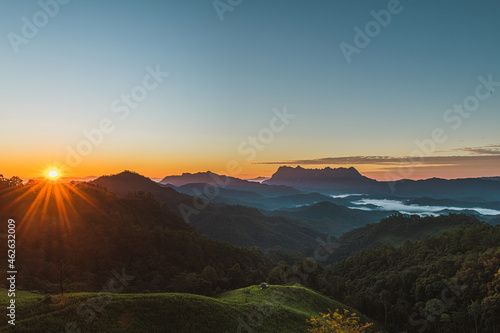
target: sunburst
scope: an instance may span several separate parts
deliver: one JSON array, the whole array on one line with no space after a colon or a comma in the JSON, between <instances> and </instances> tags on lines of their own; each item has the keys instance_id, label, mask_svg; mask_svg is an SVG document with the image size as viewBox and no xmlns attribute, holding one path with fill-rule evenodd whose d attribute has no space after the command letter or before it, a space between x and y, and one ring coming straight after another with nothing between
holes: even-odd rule
<instances>
[{"instance_id":1,"label":"sunburst","mask_svg":"<svg viewBox=\"0 0 500 333\"><path fill-rule=\"evenodd\" d=\"M97 212L103 213L93 198L88 196L86 192L81 190L76 183L64 183L53 180L46 180L44 181L37 181L23 185L17 188L13 188L11 194L18 193L17 197L8 204L6 208L13 207L29 200L29 203L22 219L23 230L18 230L21 234L32 226L46 220L47 217L58 220L57 225L71 232L72 220L80 216L78 209L82 204L87 205ZM74 207L76 202L81 203Z\"/></svg>"},{"instance_id":2,"label":"sunburst","mask_svg":"<svg viewBox=\"0 0 500 333\"><path fill-rule=\"evenodd\" d=\"M45 177L44 178L53 182L60 180L60 179L62 175L62 170L59 168L55 166L49 166L51 167L47 167L44 172L43 171Z\"/></svg>"}]
</instances>

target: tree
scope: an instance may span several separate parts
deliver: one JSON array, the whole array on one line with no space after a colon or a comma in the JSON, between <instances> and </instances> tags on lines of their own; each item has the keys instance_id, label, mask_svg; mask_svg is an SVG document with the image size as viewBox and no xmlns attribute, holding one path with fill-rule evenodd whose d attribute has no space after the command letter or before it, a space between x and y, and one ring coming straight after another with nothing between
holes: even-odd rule
<instances>
[{"instance_id":1,"label":"tree","mask_svg":"<svg viewBox=\"0 0 500 333\"><path fill-rule=\"evenodd\" d=\"M354 313L350 314L349 310L345 310L341 314L338 309L334 313L329 309L328 314L320 313L321 318L313 317L307 321L312 327L308 329L308 332L313 333L370 333L374 324L372 323L368 323L364 324L360 323L360 318Z\"/></svg>"},{"instance_id":2,"label":"tree","mask_svg":"<svg viewBox=\"0 0 500 333\"><path fill-rule=\"evenodd\" d=\"M387 306L390 305L389 298L390 294L388 290L384 290L379 294L379 298L384 307L384 325L387 325Z\"/></svg>"},{"instance_id":3,"label":"tree","mask_svg":"<svg viewBox=\"0 0 500 333\"><path fill-rule=\"evenodd\" d=\"M493 295L483 299L482 304L483 312L487 319L485 320L486 324L493 330L491 331L495 333L500 326L500 293L496 293Z\"/></svg>"},{"instance_id":4,"label":"tree","mask_svg":"<svg viewBox=\"0 0 500 333\"><path fill-rule=\"evenodd\" d=\"M58 271L58 281L60 289L61 295L65 296L64 295L64 290L63 286L66 280L66 275L68 267L68 266L67 262L65 258L60 258L60 260L58 266L57 265Z\"/></svg>"},{"instance_id":5,"label":"tree","mask_svg":"<svg viewBox=\"0 0 500 333\"><path fill-rule=\"evenodd\" d=\"M22 184L23 183L22 179L16 176L12 176L7 182L8 185L11 186L18 186Z\"/></svg>"},{"instance_id":6,"label":"tree","mask_svg":"<svg viewBox=\"0 0 500 333\"><path fill-rule=\"evenodd\" d=\"M217 280L218 276L216 271L211 265L207 265L203 270L201 274L202 277L206 280L212 282L210 283L215 283Z\"/></svg>"},{"instance_id":7,"label":"tree","mask_svg":"<svg viewBox=\"0 0 500 333\"><path fill-rule=\"evenodd\" d=\"M17 186L22 185L23 182L22 179L17 176L14 176L9 179L8 178L4 178L3 174L0 174L0 185L13 186Z\"/></svg>"},{"instance_id":8,"label":"tree","mask_svg":"<svg viewBox=\"0 0 500 333\"><path fill-rule=\"evenodd\" d=\"M482 311L480 302L478 301L473 301L468 307L468 314L474 319L475 327L475 332L478 333L478 321Z\"/></svg>"}]
</instances>

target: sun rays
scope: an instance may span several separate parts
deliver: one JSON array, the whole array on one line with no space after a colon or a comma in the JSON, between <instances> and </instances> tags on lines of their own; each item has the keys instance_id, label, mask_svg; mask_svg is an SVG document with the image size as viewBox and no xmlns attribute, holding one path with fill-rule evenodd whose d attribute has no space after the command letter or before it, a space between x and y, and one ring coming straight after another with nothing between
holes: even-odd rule
<instances>
[{"instance_id":1,"label":"sun rays","mask_svg":"<svg viewBox=\"0 0 500 333\"><path fill-rule=\"evenodd\" d=\"M22 210L20 225L24 227L18 232L22 233L33 227L37 228L39 224L48 221L55 226L62 229L67 233L72 231L72 226L82 218L80 214L83 209L90 209L94 211L101 212L99 206L85 191L81 189L78 183L62 183L55 180L49 181L32 181L27 184L12 188L9 195L15 198L11 202L6 208L16 211L22 207L27 207Z\"/></svg>"},{"instance_id":2,"label":"sun rays","mask_svg":"<svg viewBox=\"0 0 500 333\"><path fill-rule=\"evenodd\" d=\"M25 214L22 220L28 225L35 220L44 220L50 212L56 211L60 225L64 226L67 230L71 229L69 213L78 213L72 202L73 201L69 194L68 188L72 186L71 184L67 184L55 182L41 182L34 185L33 193L38 192Z\"/></svg>"}]
</instances>

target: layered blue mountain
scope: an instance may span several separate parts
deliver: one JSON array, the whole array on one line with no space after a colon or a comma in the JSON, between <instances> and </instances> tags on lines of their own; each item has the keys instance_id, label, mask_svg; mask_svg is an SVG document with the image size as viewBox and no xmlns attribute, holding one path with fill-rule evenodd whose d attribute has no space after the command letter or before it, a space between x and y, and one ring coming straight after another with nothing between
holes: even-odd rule
<instances>
[{"instance_id":1,"label":"layered blue mountain","mask_svg":"<svg viewBox=\"0 0 500 333\"><path fill-rule=\"evenodd\" d=\"M219 175L209 171L206 172L194 173L184 173L181 175L167 176L158 183L165 185L169 184L174 186L179 187L189 184L208 184L223 189L242 191L250 191L265 195L277 196L280 195L287 195L299 193L299 191L289 186L277 185L272 185L262 184L258 182L250 181L223 175Z\"/></svg>"},{"instance_id":2,"label":"layered blue mountain","mask_svg":"<svg viewBox=\"0 0 500 333\"><path fill-rule=\"evenodd\" d=\"M363 176L354 168L344 168L306 169L299 166L295 167L282 166L269 180L263 182L263 184L292 186L298 189L307 190L314 190L332 194L339 193L361 193L383 195L393 195L404 197L429 197L437 199L448 199L474 201L500 201L500 184L495 177L486 179L482 178L450 179L452 180L436 178L421 180L413 180L405 179L391 182L379 181Z\"/></svg>"}]
</instances>

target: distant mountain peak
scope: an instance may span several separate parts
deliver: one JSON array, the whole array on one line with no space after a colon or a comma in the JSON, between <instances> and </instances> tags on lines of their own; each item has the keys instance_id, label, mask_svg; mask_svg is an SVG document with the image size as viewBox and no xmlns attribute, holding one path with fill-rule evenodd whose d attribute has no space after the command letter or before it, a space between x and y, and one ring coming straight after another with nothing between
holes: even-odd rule
<instances>
[{"instance_id":1,"label":"distant mountain peak","mask_svg":"<svg viewBox=\"0 0 500 333\"><path fill-rule=\"evenodd\" d=\"M145 177L143 176L138 173L134 171L129 170L125 170L120 173L119 173L114 176L127 175L131 175Z\"/></svg>"},{"instance_id":2,"label":"distant mountain peak","mask_svg":"<svg viewBox=\"0 0 500 333\"><path fill-rule=\"evenodd\" d=\"M109 175L102 176L92 181L104 187L114 187L119 183L121 188L125 188L130 185L143 187L148 188L154 188L159 185L149 178L142 175L136 172L127 170L117 174Z\"/></svg>"},{"instance_id":3,"label":"distant mountain peak","mask_svg":"<svg viewBox=\"0 0 500 333\"><path fill-rule=\"evenodd\" d=\"M181 175L176 175L168 176L161 180L159 183L163 185L172 185L178 187L184 186L190 184L208 184L221 187L225 189L252 191L261 194L279 195L294 194L298 192L297 190L286 186L271 186L262 183L214 173L210 171L205 172L191 173L185 173Z\"/></svg>"},{"instance_id":4,"label":"distant mountain peak","mask_svg":"<svg viewBox=\"0 0 500 333\"><path fill-rule=\"evenodd\" d=\"M125 179L137 179L135 180L141 179L151 181L151 179L138 173L134 171L126 170L123 171L117 174L107 175L99 177L98 179L105 178Z\"/></svg>"},{"instance_id":5,"label":"distant mountain peak","mask_svg":"<svg viewBox=\"0 0 500 333\"><path fill-rule=\"evenodd\" d=\"M360 174L354 167L344 168L345 167L335 168L327 167L323 169L305 169L299 165L294 168L287 166L280 167L274 175L268 180L264 182L265 184L295 186L307 188L322 188L341 189L353 186L368 185L377 181L368 178Z\"/></svg>"},{"instance_id":6,"label":"distant mountain peak","mask_svg":"<svg viewBox=\"0 0 500 333\"><path fill-rule=\"evenodd\" d=\"M189 202L190 198L189 196L178 192L171 188L164 187L149 178L139 174L139 173L132 171L126 170L118 174L103 176L96 179L93 183L97 184L120 196L125 196L130 192L142 191L146 193L151 192L159 202L166 203L170 209L175 210L177 209L180 203L185 201Z\"/></svg>"},{"instance_id":7,"label":"distant mountain peak","mask_svg":"<svg viewBox=\"0 0 500 333\"><path fill-rule=\"evenodd\" d=\"M232 179L232 177L228 177L223 175L219 175L210 171L205 172L189 173L182 173L182 175L174 175L168 176L164 178L159 182L162 184L170 184L176 186L181 186L186 184L199 183L219 184L222 180L225 182L227 178Z\"/></svg>"},{"instance_id":8,"label":"distant mountain peak","mask_svg":"<svg viewBox=\"0 0 500 333\"><path fill-rule=\"evenodd\" d=\"M344 167L336 168L327 167L323 169L307 169L302 167L299 165L294 168L287 166L281 166L278 170L273 176L277 175L284 172L289 172L297 174L297 172L301 172L301 174L311 176L323 175L324 176L333 177L337 176L338 177L355 176L364 177L358 171L358 170L353 167L345 168Z\"/></svg>"}]
</instances>

